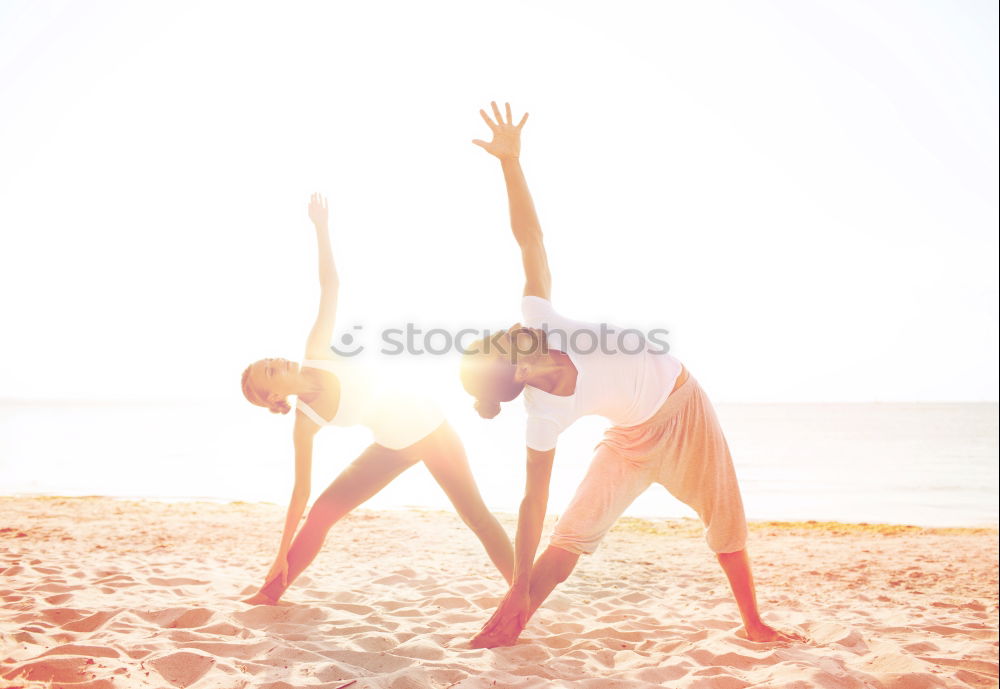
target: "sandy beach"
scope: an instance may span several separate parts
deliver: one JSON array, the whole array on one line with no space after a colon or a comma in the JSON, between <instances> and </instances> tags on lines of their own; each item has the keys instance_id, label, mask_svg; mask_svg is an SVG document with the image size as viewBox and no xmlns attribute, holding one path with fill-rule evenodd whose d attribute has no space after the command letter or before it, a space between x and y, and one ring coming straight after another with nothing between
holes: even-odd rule
<instances>
[{"instance_id":1,"label":"sandy beach","mask_svg":"<svg viewBox=\"0 0 1000 689\"><path fill-rule=\"evenodd\" d=\"M357 512L333 528L324 551L276 607L248 607L239 599L255 590L272 559L284 513L283 506L264 504L167 503L96 498L0 498L0 686L38 687L322 688L395 689L549 688L626 689L662 686L709 689L752 687L894 688L998 686L997 530L945 529L828 523L753 523L750 544L764 618L775 626L803 631L810 643L756 644L737 637L738 615L721 572L694 522L625 519L534 617L516 647L473 651L467 645L507 588L474 539L453 514L423 511ZM501 519L512 535L515 520Z\"/></svg>"}]
</instances>

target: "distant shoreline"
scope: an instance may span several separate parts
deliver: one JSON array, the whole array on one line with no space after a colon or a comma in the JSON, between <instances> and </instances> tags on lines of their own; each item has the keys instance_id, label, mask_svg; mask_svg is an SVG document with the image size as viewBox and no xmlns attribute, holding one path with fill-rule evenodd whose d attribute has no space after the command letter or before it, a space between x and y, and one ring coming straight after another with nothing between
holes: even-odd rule
<instances>
[{"instance_id":1,"label":"distant shoreline","mask_svg":"<svg viewBox=\"0 0 1000 689\"><path fill-rule=\"evenodd\" d=\"M0 397L0 407L35 407L56 406L61 407L84 406L95 406L118 407L134 405L147 406L216 406L220 405L242 407L245 403L240 399L235 402L231 397L216 398L33 398ZM931 406L952 405L989 405L1000 407L1000 401L995 400L842 400L822 401L818 400L796 401L781 401L767 400L757 401L721 399L713 403L717 406L818 406L911 405Z\"/></svg>"},{"instance_id":2,"label":"distant shoreline","mask_svg":"<svg viewBox=\"0 0 1000 689\"><path fill-rule=\"evenodd\" d=\"M1000 534L1000 525L958 526L927 526L907 524L813 520L748 520L751 533L779 532L783 535L818 535L841 536L878 534L887 536L910 535L971 535ZM18 501L87 502L106 500L120 504L171 503L190 505L204 504L215 506L249 506L284 510L284 505L266 501L251 501L204 497L169 497L107 496L99 495L71 496L52 494L13 494L0 496L0 503L14 503ZM685 517L641 517L623 516L616 523L612 531L639 532L669 536L701 536L702 526L698 520ZM453 514L449 511L418 506L372 509L360 507L353 512L373 514L390 513ZM515 522L517 514L496 510L497 517L506 522ZM550 514L545 522L554 522L558 514Z\"/></svg>"}]
</instances>

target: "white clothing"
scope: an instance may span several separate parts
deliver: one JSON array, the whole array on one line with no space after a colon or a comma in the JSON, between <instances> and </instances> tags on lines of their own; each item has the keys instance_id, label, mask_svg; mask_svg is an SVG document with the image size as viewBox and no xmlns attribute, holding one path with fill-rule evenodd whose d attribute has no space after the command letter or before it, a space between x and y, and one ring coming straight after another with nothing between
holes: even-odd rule
<instances>
[{"instance_id":1,"label":"white clothing","mask_svg":"<svg viewBox=\"0 0 1000 689\"><path fill-rule=\"evenodd\" d=\"M360 425L371 429L375 443L390 449L399 450L414 444L436 430L446 419L437 403L421 394L403 391L389 382L381 381L370 368L356 362L341 358L302 361L303 366L326 370L337 377L340 387L339 403L334 418L326 420L301 399L296 401L296 408L319 426L329 425L342 427Z\"/></svg>"},{"instance_id":2,"label":"white clothing","mask_svg":"<svg viewBox=\"0 0 1000 689\"><path fill-rule=\"evenodd\" d=\"M555 395L527 385L524 391L525 407L528 415L526 441L529 448L541 451L553 449L560 433L577 419L587 415L601 415L619 426L632 426L640 424L652 417L667 399L682 368L680 361L652 344L637 330L623 329L604 323L590 323L568 319L556 313L547 299L528 295L522 299L523 324L528 327L543 330L546 334L548 348L566 353L578 371L575 392L568 396Z\"/></svg>"}]
</instances>

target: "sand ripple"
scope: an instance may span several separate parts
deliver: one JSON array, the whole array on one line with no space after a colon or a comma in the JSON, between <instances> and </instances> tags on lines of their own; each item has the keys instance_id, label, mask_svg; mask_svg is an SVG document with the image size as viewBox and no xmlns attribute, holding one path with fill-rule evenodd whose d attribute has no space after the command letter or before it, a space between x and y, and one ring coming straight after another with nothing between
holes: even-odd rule
<instances>
[{"instance_id":1,"label":"sand ripple","mask_svg":"<svg viewBox=\"0 0 1000 689\"><path fill-rule=\"evenodd\" d=\"M267 568L284 514L278 506L136 503L99 499L0 499L0 656L0 676L13 685L100 689L143 687L191 689L338 687L353 679L352 689L634 689L664 686L692 689L760 687L845 689L997 686L997 532L956 532L820 526L755 525L751 543L765 616L775 626L799 629L812 639L807 644L755 644L737 636L737 613L715 562L691 524L669 525L627 522L613 532L598 554L588 559L531 622L518 646L476 651L467 645L506 589L471 536L454 516L442 513L358 513L333 529L324 552L279 605L250 607L240 603Z\"/></svg>"}]
</instances>

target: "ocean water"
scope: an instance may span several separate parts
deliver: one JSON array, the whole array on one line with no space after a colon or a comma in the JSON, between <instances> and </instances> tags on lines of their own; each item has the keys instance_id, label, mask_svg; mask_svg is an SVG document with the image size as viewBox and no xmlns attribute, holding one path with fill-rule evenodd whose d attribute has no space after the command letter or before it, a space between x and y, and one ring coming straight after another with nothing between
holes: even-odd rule
<instances>
[{"instance_id":1,"label":"ocean water","mask_svg":"<svg viewBox=\"0 0 1000 689\"><path fill-rule=\"evenodd\" d=\"M748 517L755 520L828 520L947 526L997 525L998 508L998 405L994 403L887 404L770 404L716 405L735 460ZM292 486L291 418L272 415L238 400L216 403L31 404L10 402L0 404L0 494L48 494L286 502ZM490 423L473 416L464 403L446 411L464 441L481 493L492 510L516 512L524 480L523 414L512 407ZM584 473L605 422L591 418L581 420L561 437L552 483L549 511L559 513L567 504ZM315 495L371 441L364 429L328 429L316 436L313 487ZM451 509L446 497L420 464L398 478L365 506L382 509L409 507ZM692 511L654 484L625 514L649 517L695 516Z\"/></svg>"}]
</instances>

